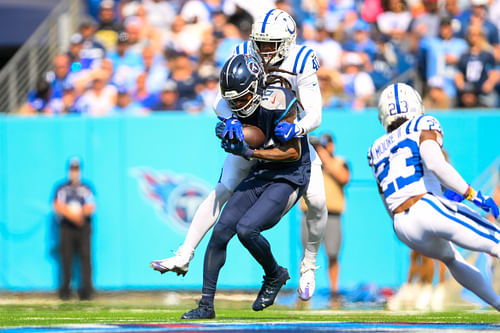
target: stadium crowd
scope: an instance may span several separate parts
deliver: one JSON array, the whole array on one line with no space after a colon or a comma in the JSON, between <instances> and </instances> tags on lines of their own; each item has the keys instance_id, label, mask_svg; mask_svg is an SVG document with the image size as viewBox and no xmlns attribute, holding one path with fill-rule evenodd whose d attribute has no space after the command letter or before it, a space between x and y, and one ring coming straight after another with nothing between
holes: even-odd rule
<instances>
[{"instance_id":1,"label":"stadium crowd","mask_svg":"<svg viewBox=\"0 0 500 333\"><path fill-rule=\"evenodd\" d=\"M321 64L318 74L325 112L347 109L361 110L374 104L376 92L393 80L412 80L414 85L422 87L425 106L430 109L447 109L457 107L500 107L500 0L301 0L256 0L252 1L234 0L88 0L90 15L95 7L95 15L82 20L76 33L71 36L68 50L53 58L53 70L41 77L20 112L24 114L61 114L72 113L99 116L113 114L146 114L153 111L180 110L196 114L210 111L218 90L218 73L235 46L248 38L253 20L260 12L275 7L289 12L296 20L298 27L297 43L308 45L316 51Z\"/></svg>"}]
</instances>

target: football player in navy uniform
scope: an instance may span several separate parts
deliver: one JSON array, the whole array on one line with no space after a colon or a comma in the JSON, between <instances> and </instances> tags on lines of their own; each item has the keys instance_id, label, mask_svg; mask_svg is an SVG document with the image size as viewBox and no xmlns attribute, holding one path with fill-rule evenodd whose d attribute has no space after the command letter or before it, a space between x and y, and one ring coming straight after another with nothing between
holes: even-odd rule
<instances>
[{"instance_id":1,"label":"football player in navy uniform","mask_svg":"<svg viewBox=\"0 0 500 333\"><path fill-rule=\"evenodd\" d=\"M249 40L237 45L232 55L247 54L253 57L271 73L276 71L289 82L292 90L296 93L302 104L300 119L293 123L281 121L275 126L275 137L282 142L286 142L294 138L298 138L314 130L320 125L322 116L321 94L316 73L319 67L319 62L314 51L306 46L295 43L297 32L296 23L288 13L279 9L273 9L264 13L255 20ZM162 273L172 271L182 275L186 273L195 250L204 236L216 222L222 208L237 186L247 175L252 166L250 162L234 154L228 154L224 162L222 174L217 185L197 209L183 244L179 247L175 256L151 262L151 266ZM311 178L304 198L308 208L306 218L307 240L300 266L300 275L298 293L301 300L310 300L315 290L315 281L316 259L326 226L327 214L326 202L321 162L312 146L310 146L311 162ZM236 136L239 140L243 140L242 123L234 114L226 98L219 95L214 104L215 113L221 118L225 119L226 131Z\"/></svg>"},{"instance_id":2,"label":"football player in navy uniform","mask_svg":"<svg viewBox=\"0 0 500 333\"><path fill-rule=\"evenodd\" d=\"M249 174L238 186L222 211L219 221L215 226L205 254L202 295L198 308L183 314L182 319L202 319L215 318L214 299L219 272L225 262L227 245L230 239L236 234L245 247L264 269L264 282L252 307L254 311L259 311L273 304L278 292L290 277L287 269L278 265L271 251L270 245L261 232L269 229L276 225L284 214L293 206L305 191L309 182L311 164L307 137L295 138L281 144L274 132L277 124L282 121L293 122L299 110L299 102L291 91L282 87L269 87L262 93L259 81L263 71L255 58L248 55L238 55L229 59L221 70L220 83L222 95L231 106L234 113L242 123L259 127L266 137L262 149L253 149L244 141L232 140L227 137L222 137L222 147L228 152L250 160L253 164Z\"/></svg>"}]
</instances>

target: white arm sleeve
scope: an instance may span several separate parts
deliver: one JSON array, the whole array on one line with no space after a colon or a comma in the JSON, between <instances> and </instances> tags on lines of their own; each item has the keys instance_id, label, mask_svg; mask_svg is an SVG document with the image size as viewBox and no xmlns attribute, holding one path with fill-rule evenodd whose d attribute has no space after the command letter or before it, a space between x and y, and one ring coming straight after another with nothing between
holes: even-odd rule
<instances>
[{"instance_id":1,"label":"white arm sleeve","mask_svg":"<svg viewBox=\"0 0 500 333\"><path fill-rule=\"evenodd\" d=\"M420 152L422 160L427 168L434 173L443 186L461 195L465 194L469 186L467 183L455 169L455 168L446 161L439 144L433 140L425 140L420 145Z\"/></svg>"},{"instance_id":2,"label":"white arm sleeve","mask_svg":"<svg viewBox=\"0 0 500 333\"><path fill-rule=\"evenodd\" d=\"M231 118L232 116L232 112L230 107L226 100L222 97L220 90L219 91L213 105L214 111L216 115L225 119Z\"/></svg>"},{"instance_id":3,"label":"white arm sleeve","mask_svg":"<svg viewBox=\"0 0 500 333\"><path fill-rule=\"evenodd\" d=\"M318 128L321 123L322 117L322 99L317 77L315 71L314 73L304 78L300 78L298 84L298 93L301 102L304 108L304 117L297 123L301 131L300 135L309 133Z\"/></svg>"}]
</instances>

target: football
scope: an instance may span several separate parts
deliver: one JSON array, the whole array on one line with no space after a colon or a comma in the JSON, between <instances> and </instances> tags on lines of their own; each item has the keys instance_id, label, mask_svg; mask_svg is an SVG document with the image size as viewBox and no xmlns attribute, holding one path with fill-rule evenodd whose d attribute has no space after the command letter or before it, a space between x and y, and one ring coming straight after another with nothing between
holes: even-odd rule
<instances>
[{"instance_id":1,"label":"football","mask_svg":"<svg viewBox=\"0 0 500 333\"><path fill-rule=\"evenodd\" d=\"M266 140L265 134L263 132L259 127L251 125L245 124L243 124L243 128L244 140L249 146L252 150L253 149L259 148L263 146Z\"/></svg>"},{"instance_id":2,"label":"football","mask_svg":"<svg viewBox=\"0 0 500 333\"><path fill-rule=\"evenodd\" d=\"M265 135L262 130L258 127L253 125L245 124L243 124L243 128L244 140L249 146L252 149L260 148L265 142ZM235 138L231 139L228 140L231 142L236 143L238 140Z\"/></svg>"}]
</instances>

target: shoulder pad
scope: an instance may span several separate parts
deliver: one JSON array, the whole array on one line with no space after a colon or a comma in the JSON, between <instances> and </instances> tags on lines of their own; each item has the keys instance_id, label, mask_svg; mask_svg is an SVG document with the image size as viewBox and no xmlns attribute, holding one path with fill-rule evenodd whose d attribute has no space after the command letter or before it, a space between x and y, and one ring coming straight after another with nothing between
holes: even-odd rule
<instances>
[{"instance_id":1,"label":"shoulder pad","mask_svg":"<svg viewBox=\"0 0 500 333\"><path fill-rule=\"evenodd\" d=\"M420 131L425 130L435 130L441 133L443 133L442 129L439 122L435 117L428 115L422 115L414 119L409 122L406 128L406 133L408 134L412 132Z\"/></svg>"},{"instance_id":2,"label":"shoulder pad","mask_svg":"<svg viewBox=\"0 0 500 333\"><path fill-rule=\"evenodd\" d=\"M319 61L314 50L304 45L301 46L297 44L290 56L293 57L293 63L292 72L298 74L302 74L306 73L315 72L319 69Z\"/></svg>"},{"instance_id":3,"label":"shoulder pad","mask_svg":"<svg viewBox=\"0 0 500 333\"><path fill-rule=\"evenodd\" d=\"M247 54L253 55L253 50L250 41L245 41L245 42L238 44L233 50L232 55Z\"/></svg>"}]
</instances>

